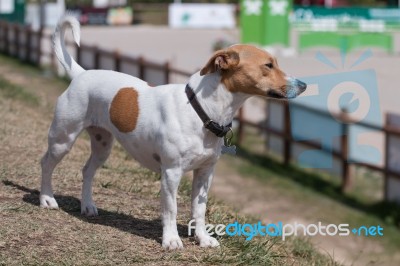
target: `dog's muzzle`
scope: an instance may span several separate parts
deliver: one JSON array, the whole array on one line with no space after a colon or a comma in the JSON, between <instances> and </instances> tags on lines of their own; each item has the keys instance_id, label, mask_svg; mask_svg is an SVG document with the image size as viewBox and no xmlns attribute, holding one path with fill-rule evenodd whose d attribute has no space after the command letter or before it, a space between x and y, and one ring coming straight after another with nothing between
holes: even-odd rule
<instances>
[{"instance_id":1,"label":"dog's muzzle","mask_svg":"<svg viewBox=\"0 0 400 266\"><path fill-rule=\"evenodd\" d=\"M307 84L299 80L294 78L290 78L288 81L286 93L285 98L294 98L296 97L305 91L307 87Z\"/></svg>"}]
</instances>

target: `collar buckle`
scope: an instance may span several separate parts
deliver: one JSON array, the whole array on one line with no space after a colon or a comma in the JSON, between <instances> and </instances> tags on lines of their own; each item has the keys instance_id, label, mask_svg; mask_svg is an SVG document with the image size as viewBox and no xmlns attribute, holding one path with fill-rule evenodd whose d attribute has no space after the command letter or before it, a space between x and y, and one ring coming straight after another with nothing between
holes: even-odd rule
<instances>
[{"instance_id":1,"label":"collar buckle","mask_svg":"<svg viewBox=\"0 0 400 266\"><path fill-rule=\"evenodd\" d=\"M209 119L208 120L204 122L204 127L207 128L208 128L210 124L214 122L213 120Z\"/></svg>"}]
</instances>

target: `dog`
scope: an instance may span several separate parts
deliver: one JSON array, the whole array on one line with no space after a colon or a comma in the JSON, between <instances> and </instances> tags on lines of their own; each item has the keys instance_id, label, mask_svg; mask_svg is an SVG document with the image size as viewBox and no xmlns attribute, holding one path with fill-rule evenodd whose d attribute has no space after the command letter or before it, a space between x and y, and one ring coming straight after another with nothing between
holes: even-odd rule
<instances>
[{"instance_id":1,"label":"dog","mask_svg":"<svg viewBox=\"0 0 400 266\"><path fill-rule=\"evenodd\" d=\"M218 241L207 233L205 226L205 217L207 196L213 177L214 167L221 154L221 148L236 112L249 97L256 96L285 99L295 97L306 89L306 84L285 74L279 67L275 58L265 51L250 45L234 45L226 49L215 52L202 69L190 77L187 84L171 84L153 87L149 86L147 82L132 76L118 72L102 70L84 70L67 52L64 42L65 31L71 27L75 43L80 44L80 23L73 17L68 15L61 18L53 35L53 48L58 59L72 80L67 90L58 98L52 123L48 135L48 149L41 161L42 177L41 182L40 205L44 208L58 208L52 189L51 177L55 167L70 150L79 134L84 130L89 133L91 144L91 154L82 171L83 177L81 213L88 216L98 215L97 209L92 197L92 183L96 170L108 159L115 137L133 158L146 168L161 173L161 215L163 231L162 238L162 246L167 249L178 249L184 247L178 234L176 221L177 209L176 196L181 177L185 172L193 171L192 199L192 217L195 221L195 237L201 247L214 247L219 245Z\"/></svg>"}]
</instances>

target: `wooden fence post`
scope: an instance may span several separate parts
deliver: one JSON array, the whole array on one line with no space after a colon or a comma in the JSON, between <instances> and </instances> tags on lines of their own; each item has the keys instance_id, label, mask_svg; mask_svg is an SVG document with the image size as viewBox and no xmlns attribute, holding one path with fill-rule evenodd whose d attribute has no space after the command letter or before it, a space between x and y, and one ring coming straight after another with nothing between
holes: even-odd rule
<instances>
[{"instance_id":1,"label":"wooden fence post","mask_svg":"<svg viewBox=\"0 0 400 266\"><path fill-rule=\"evenodd\" d=\"M100 69L100 57L99 48L96 46L93 47L94 57L94 69Z\"/></svg>"},{"instance_id":2,"label":"wooden fence post","mask_svg":"<svg viewBox=\"0 0 400 266\"><path fill-rule=\"evenodd\" d=\"M5 53L6 49L6 38L7 40L6 31L6 26L4 22L2 21L0 21L0 27L2 34L2 41L3 45L0 51L0 52Z\"/></svg>"},{"instance_id":3,"label":"wooden fence post","mask_svg":"<svg viewBox=\"0 0 400 266\"><path fill-rule=\"evenodd\" d=\"M118 50L115 50L114 53L114 61L115 71L120 72L121 68L121 61L120 54Z\"/></svg>"},{"instance_id":4,"label":"wooden fence post","mask_svg":"<svg viewBox=\"0 0 400 266\"><path fill-rule=\"evenodd\" d=\"M8 56L9 52L9 46L10 48L9 39L9 31L10 25L7 23L5 23L5 28L4 32L5 36L5 47L4 51Z\"/></svg>"},{"instance_id":5,"label":"wooden fence post","mask_svg":"<svg viewBox=\"0 0 400 266\"><path fill-rule=\"evenodd\" d=\"M341 126L341 136L340 141L341 141L340 145L341 149L340 149L342 164L342 178L341 191L344 192L349 188L351 184L350 181L350 167L348 159L349 157L348 137L349 131L349 126L348 122L350 121L348 115L348 113L346 109L341 109L340 119L342 123Z\"/></svg>"},{"instance_id":6,"label":"wooden fence post","mask_svg":"<svg viewBox=\"0 0 400 266\"><path fill-rule=\"evenodd\" d=\"M384 172L384 199L387 200L388 198L388 188L389 170L389 132L387 131L385 131L385 135L384 139L385 145L385 153ZM385 128L387 128L389 124L389 115L390 114L386 113L385 118Z\"/></svg>"},{"instance_id":7,"label":"wooden fence post","mask_svg":"<svg viewBox=\"0 0 400 266\"><path fill-rule=\"evenodd\" d=\"M141 55L138 59L139 69L139 78L143 80L145 79L145 65L144 67L145 63L144 60L142 56Z\"/></svg>"},{"instance_id":8,"label":"wooden fence post","mask_svg":"<svg viewBox=\"0 0 400 266\"><path fill-rule=\"evenodd\" d=\"M244 121L243 114L243 107L241 107L238 112L238 125L237 140L237 144L240 146L242 144L243 140L243 128L244 130L243 123L243 119Z\"/></svg>"},{"instance_id":9,"label":"wooden fence post","mask_svg":"<svg viewBox=\"0 0 400 266\"><path fill-rule=\"evenodd\" d=\"M41 27L38 33L37 42L38 40L37 47L37 58L36 62L35 62L37 66L40 66L41 62L42 52L42 46L43 30L44 30L43 27Z\"/></svg>"},{"instance_id":10,"label":"wooden fence post","mask_svg":"<svg viewBox=\"0 0 400 266\"><path fill-rule=\"evenodd\" d=\"M4 51L3 49L4 54L8 55L9 53L9 24L5 22L4 23Z\"/></svg>"},{"instance_id":11,"label":"wooden fence post","mask_svg":"<svg viewBox=\"0 0 400 266\"><path fill-rule=\"evenodd\" d=\"M14 27L14 40L15 54L14 56L18 59L20 59L19 53L20 49L20 29L19 25L15 24Z\"/></svg>"},{"instance_id":12,"label":"wooden fence post","mask_svg":"<svg viewBox=\"0 0 400 266\"><path fill-rule=\"evenodd\" d=\"M170 65L168 61L164 64L164 82L165 80L164 84L169 84L170 82L169 83L170 79Z\"/></svg>"},{"instance_id":13,"label":"wooden fence post","mask_svg":"<svg viewBox=\"0 0 400 266\"><path fill-rule=\"evenodd\" d=\"M27 26L29 27L26 27L26 41L25 46L26 52L25 57L25 61L29 63L31 60L31 37L32 31L31 26Z\"/></svg>"},{"instance_id":14,"label":"wooden fence post","mask_svg":"<svg viewBox=\"0 0 400 266\"><path fill-rule=\"evenodd\" d=\"M1 36L0 43L3 43L4 46L4 28L3 23L4 22L0 21L0 30ZM2 49L0 45L0 52L3 52L3 47Z\"/></svg>"},{"instance_id":15,"label":"wooden fence post","mask_svg":"<svg viewBox=\"0 0 400 266\"><path fill-rule=\"evenodd\" d=\"M291 156L291 143L292 139L291 132L291 126L290 113L289 102L285 101L283 104L284 112L284 162L285 166L290 164Z\"/></svg>"}]
</instances>

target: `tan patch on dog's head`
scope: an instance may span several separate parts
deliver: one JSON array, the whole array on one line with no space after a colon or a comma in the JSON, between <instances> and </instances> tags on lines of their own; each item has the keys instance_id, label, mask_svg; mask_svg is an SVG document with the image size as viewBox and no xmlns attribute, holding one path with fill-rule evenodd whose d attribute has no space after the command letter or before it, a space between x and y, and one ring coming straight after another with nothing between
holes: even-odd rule
<instances>
[{"instance_id":1,"label":"tan patch on dog's head","mask_svg":"<svg viewBox=\"0 0 400 266\"><path fill-rule=\"evenodd\" d=\"M297 96L299 91L305 91L305 84L287 76L279 67L275 58L269 53L254 46L248 45L235 45L223 50L217 51L211 58L206 65L199 73L202 75L219 71L221 75L221 81L230 92L240 92L252 95L271 96L290 98L292 94Z\"/></svg>"},{"instance_id":2,"label":"tan patch on dog's head","mask_svg":"<svg viewBox=\"0 0 400 266\"><path fill-rule=\"evenodd\" d=\"M136 127L137 122L139 114L138 97L138 92L133 88L121 88L112 100L109 112L110 114L110 119L114 126L121 132L125 133L133 131Z\"/></svg>"}]
</instances>

